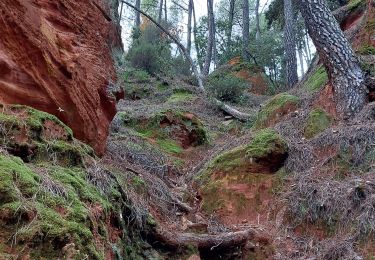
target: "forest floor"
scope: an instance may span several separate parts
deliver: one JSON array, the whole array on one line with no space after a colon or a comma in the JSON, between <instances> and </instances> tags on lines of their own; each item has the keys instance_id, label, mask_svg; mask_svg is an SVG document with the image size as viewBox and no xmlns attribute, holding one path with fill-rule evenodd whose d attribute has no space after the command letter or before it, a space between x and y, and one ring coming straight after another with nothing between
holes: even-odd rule
<instances>
[{"instance_id":1,"label":"forest floor","mask_svg":"<svg viewBox=\"0 0 375 260\"><path fill-rule=\"evenodd\" d=\"M370 139L374 137L374 125L365 123L373 108L368 108L368 113L345 129L336 120L329 86L324 86L324 79L317 82L305 82L296 88L275 96L265 96L249 93L250 98L236 108L254 115L254 121L243 123L227 115L207 100L197 95L195 87L179 79L151 78L139 82L126 82L127 98L118 104L118 114L113 122L108 154L104 160L111 164L115 161L127 162L127 168L140 177L146 188L137 193L143 198L141 204L146 207L157 223L157 231L150 243L157 248L174 248L174 254L190 244L196 246L192 252L180 251L186 258L199 256L205 259L228 259L248 257L252 259L265 259L283 255L292 257L312 254L313 248L326 239L331 239L328 226L317 224L306 224L311 220L305 220L310 206L301 201L290 202L290 197L297 196L288 188L305 183L295 176L294 172L305 171L310 175L322 176L322 171L312 174L314 167L321 168L341 174L351 168L338 162L343 144L348 142L347 138L358 141L358 135L349 136L352 129L362 129ZM277 161L282 154L272 151L262 158L267 164L255 162L240 150L238 155L236 150L244 149L256 139L259 132L270 128L274 129L277 135L289 145L288 160ZM285 220L292 216L290 209L292 203L298 204L295 214L304 215L294 221ZM370 160L360 163L368 171L373 170L374 164L373 154L368 155ZM309 194L303 194L298 200L311 199ZM363 153L369 153L371 146L363 147ZM301 252L301 243L311 243ZM319 78L319 67L311 74ZM333 145L327 138L339 142ZM313 234L306 237L307 230ZM279 145L272 143L273 149ZM243 232L249 232L244 238ZM230 234L237 236L235 240Z\"/></svg>"}]
</instances>

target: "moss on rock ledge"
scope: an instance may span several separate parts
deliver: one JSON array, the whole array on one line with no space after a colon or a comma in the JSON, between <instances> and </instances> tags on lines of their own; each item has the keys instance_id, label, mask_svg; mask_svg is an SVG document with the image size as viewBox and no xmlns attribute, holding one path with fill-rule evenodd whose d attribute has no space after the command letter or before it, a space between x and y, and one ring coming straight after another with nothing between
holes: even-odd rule
<instances>
[{"instance_id":1,"label":"moss on rock ledge","mask_svg":"<svg viewBox=\"0 0 375 260\"><path fill-rule=\"evenodd\" d=\"M256 219L259 213L261 215L269 208L268 203L271 198L274 191L280 187L280 180L278 172L282 167L287 155L288 149L285 141L272 129L265 129L256 133L254 137L248 145L241 146L220 155L216 157L205 171L198 177L197 181L200 185L200 193L202 197L202 209L207 213L219 212L219 215L223 215L224 223L226 219Z\"/></svg>"},{"instance_id":2,"label":"moss on rock ledge","mask_svg":"<svg viewBox=\"0 0 375 260\"><path fill-rule=\"evenodd\" d=\"M21 158L25 161L52 161L67 166L71 165L75 166L81 164L85 155L93 155L93 150L88 146L75 140L71 129L54 116L47 113L24 106L16 105L1 105L0 118L0 143L8 152Z\"/></svg>"},{"instance_id":3,"label":"moss on rock ledge","mask_svg":"<svg viewBox=\"0 0 375 260\"><path fill-rule=\"evenodd\" d=\"M255 129L260 129L264 128L269 127L276 123L284 116L293 110L297 109L300 101L298 97L291 95L287 93L282 93L275 96L268 101L260 111L257 116L254 126Z\"/></svg>"},{"instance_id":4,"label":"moss on rock ledge","mask_svg":"<svg viewBox=\"0 0 375 260\"><path fill-rule=\"evenodd\" d=\"M177 111L167 110L156 113L151 116L146 118L133 116L128 112L120 112L117 116L122 126L125 127L134 129L138 135L149 140L153 143L158 144L161 149L168 153L177 154L182 152L185 148L197 146L205 144L208 142L208 134L202 122L193 114L182 111Z\"/></svg>"}]
</instances>

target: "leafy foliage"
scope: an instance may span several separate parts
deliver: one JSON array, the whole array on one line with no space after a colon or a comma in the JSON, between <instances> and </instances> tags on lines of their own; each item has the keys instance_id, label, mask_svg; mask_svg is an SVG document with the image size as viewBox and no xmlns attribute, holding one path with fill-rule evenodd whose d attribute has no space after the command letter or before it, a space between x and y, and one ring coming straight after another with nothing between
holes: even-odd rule
<instances>
[{"instance_id":1,"label":"leafy foliage","mask_svg":"<svg viewBox=\"0 0 375 260\"><path fill-rule=\"evenodd\" d=\"M230 75L226 75L222 77L211 77L208 82L208 88L210 92L212 92L215 97L223 101L227 101L235 103L239 102L242 96L244 91L248 86L245 81L236 77Z\"/></svg>"}]
</instances>

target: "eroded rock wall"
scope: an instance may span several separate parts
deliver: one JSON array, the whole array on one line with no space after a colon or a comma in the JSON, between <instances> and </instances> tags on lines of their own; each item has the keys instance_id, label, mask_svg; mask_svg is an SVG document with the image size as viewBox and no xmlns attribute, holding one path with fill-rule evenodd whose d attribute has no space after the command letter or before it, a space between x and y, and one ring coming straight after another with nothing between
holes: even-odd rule
<instances>
[{"instance_id":1,"label":"eroded rock wall","mask_svg":"<svg viewBox=\"0 0 375 260\"><path fill-rule=\"evenodd\" d=\"M115 97L108 92L108 88L116 79L113 57L113 51L122 49L120 30L115 16L116 0L0 0L0 102L8 104L24 104L55 115L73 129L75 137L84 141L92 146L98 154L102 154L105 148L109 125L116 112L115 106L116 102Z\"/></svg>"}]
</instances>

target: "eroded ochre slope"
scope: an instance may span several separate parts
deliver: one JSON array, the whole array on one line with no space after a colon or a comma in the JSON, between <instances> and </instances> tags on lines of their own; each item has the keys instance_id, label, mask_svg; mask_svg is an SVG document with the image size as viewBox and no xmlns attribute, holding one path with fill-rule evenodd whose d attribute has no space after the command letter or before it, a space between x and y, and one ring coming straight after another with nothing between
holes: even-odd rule
<instances>
[{"instance_id":1,"label":"eroded ochre slope","mask_svg":"<svg viewBox=\"0 0 375 260\"><path fill-rule=\"evenodd\" d=\"M109 125L116 111L114 97L106 90L116 78L112 55L113 51L121 48L120 31L112 12L117 7L108 0L87 0L83 1L71 0L1 0L0 8L0 102L8 104L24 104L55 115L73 129L75 136L91 145L99 155L104 152Z\"/></svg>"}]
</instances>

